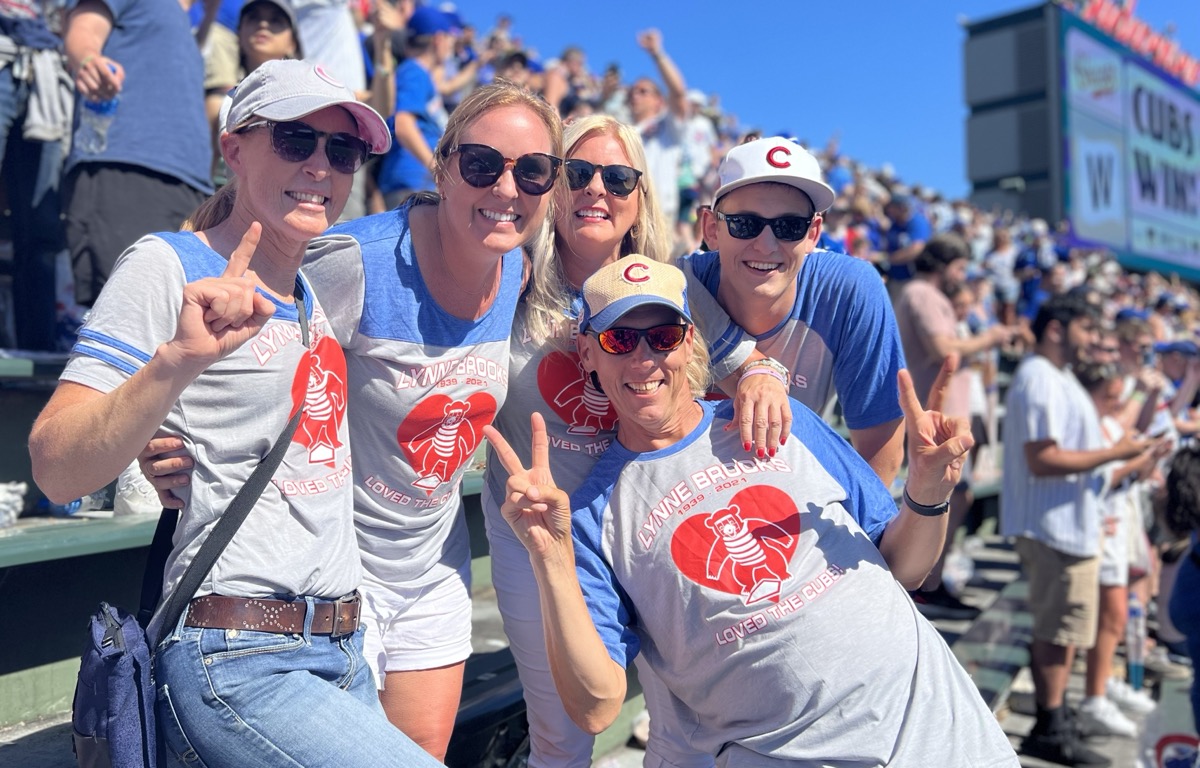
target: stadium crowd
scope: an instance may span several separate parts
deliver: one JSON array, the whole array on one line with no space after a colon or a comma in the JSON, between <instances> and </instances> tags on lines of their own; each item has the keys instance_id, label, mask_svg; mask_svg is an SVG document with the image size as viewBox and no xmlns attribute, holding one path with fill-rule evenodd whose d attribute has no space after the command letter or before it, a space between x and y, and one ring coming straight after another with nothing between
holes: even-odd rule
<instances>
[{"instance_id":1,"label":"stadium crowd","mask_svg":"<svg viewBox=\"0 0 1200 768\"><path fill-rule=\"evenodd\" d=\"M302 58L328 83L343 84L386 119L392 146L357 169L335 237L353 239L352 260L369 258L372 216L402 207L418 232L424 200L453 165L474 188L504 177L510 166L524 195L558 172L531 168L540 148L510 159L465 140L477 116L454 113L489 83L533 93L566 123L564 175L574 194L603 186L613 209L577 209L576 216L608 218L645 176L641 206L656 210L630 213L628 241L656 260L674 260L723 307L692 309L718 372L760 387L777 377L789 394L832 422L843 417L854 448L886 485L902 488L903 428L895 373L906 361L922 406L967 423L972 447L950 496L947 542L908 588L918 611L930 618L972 619L977 613L942 583L943 558L972 505L971 486L1002 479L1000 532L1014 537L1031 583L1037 722L1022 751L1069 765L1102 765L1080 734L1137 735L1127 712L1145 714L1155 702L1113 668L1132 602L1157 616L1146 667L1163 674L1188 673L1188 637L1169 620L1173 578L1197 543L1182 514L1162 515L1170 466L1193 447L1200 419L1200 292L1177 278L1126 270L1105 250L1071 246L1068 232L1044 220L979 207L853 160L833 141L822 147L760 129L721 109L719 96L691 88L668 52L674 42L649 29L636 37L656 75L626 82L617 63L593 72L587 52L569 43L553 58L522 46L519 19L502 14L486 33L449 6L419 5L407 0L198 0L179 4L146 0L5 0L0 5L0 144L12 246L12 347L66 351L75 343L74 302L88 308L98 300L123 252L148 233L180 230L215 189L247 186L222 155L231 88L269 61ZM749 242L763 249L764 273L779 271L804 287L818 268L852 276L858 293L816 295L812 307L759 329L730 298L737 285L705 252L730 253ZM665 689L651 694L651 740L665 766L687 751ZM824 384L800 382L801 350L772 342L789 324L821 330ZM822 315L821 303L880 312L866 371L846 372L852 344L871 346L850 320ZM401 703L384 701L390 720L413 723L413 739L440 758L449 735ZM532 276L557 275L562 291L549 302L561 316L595 266L576 280L564 256L571 238L558 232L559 264ZM1087 696L1075 713L1063 701L1074 650L1087 650ZM721 369L717 340L732 317L748 335L744 354ZM755 207L755 190L771 183L803 191L792 208ZM789 431L773 412L771 430L750 435L761 459L782 449ZM311 139L307 159L322 137L289 135L288 122L268 123L276 156ZM619 157L585 157L584 146L598 135L622 137ZM403 669L429 673L462 659L446 656ZM540 298L518 311L536 337ZM803 243L792 268L769 253ZM115 102L115 117L96 128L97 105ZM329 268L313 267L319 288L341 279ZM644 230L660 222L661 258ZM939 376L948 358L959 363L948 384ZM942 502L910 499L919 516ZM612 429L611 415L597 411L597 429ZM747 392L734 385L725 390L741 406ZM468 291L449 267L446 286ZM348 347L323 289L336 336ZM442 140L449 124L459 135L452 147ZM554 740L571 741L531 716ZM71 281L62 274L62 252L69 254ZM580 387L583 405L601 388ZM498 525L502 477L493 492ZM385 668L399 651L378 650ZM99 129L104 145L80 140ZM429 270L416 244L412 263ZM343 256L330 245L326 265ZM597 126L581 136L571 125Z\"/></svg>"}]
</instances>

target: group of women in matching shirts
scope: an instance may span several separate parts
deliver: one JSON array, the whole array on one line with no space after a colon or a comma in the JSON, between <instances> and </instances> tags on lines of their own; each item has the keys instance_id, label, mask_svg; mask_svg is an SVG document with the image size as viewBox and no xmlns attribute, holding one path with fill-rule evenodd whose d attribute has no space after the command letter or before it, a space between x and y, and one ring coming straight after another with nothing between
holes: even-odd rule
<instances>
[{"instance_id":1,"label":"group of women in matching shirts","mask_svg":"<svg viewBox=\"0 0 1200 768\"><path fill-rule=\"evenodd\" d=\"M355 525L363 568L362 604L366 652L387 720L435 759L444 759L455 720L470 643L470 562L468 537L459 488L489 418L513 446L529 446L530 413L540 411L565 448L551 452L551 467L560 484L581 482L616 431L606 400L579 366L574 343L582 282L599 268L633 252L661 261L670 260L670 228L660 213L636 131L607 116L590 116L565 126L547 103L517 87L497 82L477 89L455 109L435 153L436 194L415 195L393 211L348 222L304 243L303 272L345 354ZM590 765L592 739L570 723L557 698L547 663L535 582L526 551L499 513L507 477L489 451L483 502L497 599L528 701L533 766ZM195 465L182 437L159 433L141 452L143 467L165 495L189 482L187 470ZM752 435L752 402L770 400L778 407L787 394L766 375L745 378L744 434L761 446L765 435ZM236 212L254 183L245 164L233 162L236 181L223 206ZM736 370L749 353L741 347L714 363L718 377L736 388ZM275 558L289 557L261 542L262 583L269 594ZM285 224L255 211L264 244ZM215 251L228 259L246 240L209 238ZM480 357L492 361L492 375L483 375ZM335 197L349 194L349 184L335 185ZM189 506L175 499L186 521Z\"/></svg>"}]
</instances>

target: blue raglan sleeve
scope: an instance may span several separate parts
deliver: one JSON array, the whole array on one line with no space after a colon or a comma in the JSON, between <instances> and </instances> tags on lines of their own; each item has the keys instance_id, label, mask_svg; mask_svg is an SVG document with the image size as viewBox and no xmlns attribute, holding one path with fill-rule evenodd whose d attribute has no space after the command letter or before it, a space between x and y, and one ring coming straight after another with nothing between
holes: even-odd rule
<instances>
[{"instance_id":1,"label":"blue raglan sleeve","mask_svg":"<svg viewBox=\"0 0 1200 768\"><path fill-rule=\"evenodd\" d=\"M178 256L162 235L147 235L131 246L121 255L81 329L61 378L105 393L114 390L149 362L160 345L170 340L176 333L183 300L183 288L187 282L185 272Z\"/></svg>"},{"instance_id":2,"label":"blue raglan sleeve","mask_svg":"<svg viewBox=\"0 0 1200 768\"><path fill-rule=\"evenodd\" d=\"M818 312L814 319L814 328L821 337L833 340L835 386L847 425L851 429L865 429L902 417L897 380L899 370L905 366L901 341L895 316L883 282L870 264L859 259L828 253L822 255L822 268L809 283L822 293L817 300Z\"/></svg>"},{"instance_id":3,"label":"blue raglan sleeve","mask_svg":"<svg viewBox=\"0 0 1200 768\"><path fill-rule=\"evenodd\" d=\"M639 651L640 645L637 635L631 628L635 622L635 612L631 602L617 581L615 574L604 556L604 525L612 492L624 462L607 461L602 457L588 479L572 497L572 532L574 544L577 576L593 623L612 660L626 668Z\"/></svg>"}]
</instances>

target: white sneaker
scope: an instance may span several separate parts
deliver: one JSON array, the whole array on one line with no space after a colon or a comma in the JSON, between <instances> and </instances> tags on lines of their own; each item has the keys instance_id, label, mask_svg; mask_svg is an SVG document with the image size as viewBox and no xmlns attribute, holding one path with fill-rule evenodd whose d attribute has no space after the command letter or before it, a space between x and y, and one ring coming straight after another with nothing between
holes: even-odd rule
<instances>
[{"instance_id":1,"label":"white sneaker","mask_svg":"<svg viewBox=\"0 0 1200 768\"><path fill-rule=\"evenodd\" d=\"M1106 692L1108 699L1119 706L1131 712L1142 715L1147 714L1156 709L1156 702L1144 691L1136 691L1125 681L1114 678L1110 678L1107 683Z\"/></svg>"},{"instance_id":2,"label":"white sneaker","mask_svg":"<svg viewBox=\"0 0 1200 768\"><path fill-rule=\"evenodd\" d=\"M1097 696L1086 698L1081 704L1078 710L1077 724L1083 735L1109 735L1131 738L1136 737L1138 732L1137 725L1122 713L1113 702L1104 697Z\"/></svg>"}]
</instances>

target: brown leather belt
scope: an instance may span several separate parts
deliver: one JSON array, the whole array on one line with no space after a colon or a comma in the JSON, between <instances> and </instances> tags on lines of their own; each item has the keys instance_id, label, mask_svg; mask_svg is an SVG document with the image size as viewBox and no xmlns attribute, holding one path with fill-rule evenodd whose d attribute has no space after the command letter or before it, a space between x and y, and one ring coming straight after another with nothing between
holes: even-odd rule
<instances>
[{"instance_id":1,"label":"brown leather belt","mask_svg":"<svg viewBox=\"0 0 1200 768\"><path fill-rule=\"evenodd\" d=\"M190 627L245 630L285 634L302 634L304 630L307 604L303 599L288 600L223 596L214 594L196 598L189 604L185 625ZM360 617L360 599L358 591L335 601L315 602L313 608L311 634L338 637L351 634L358 629Z\"/></svg>"}]
</instances>

